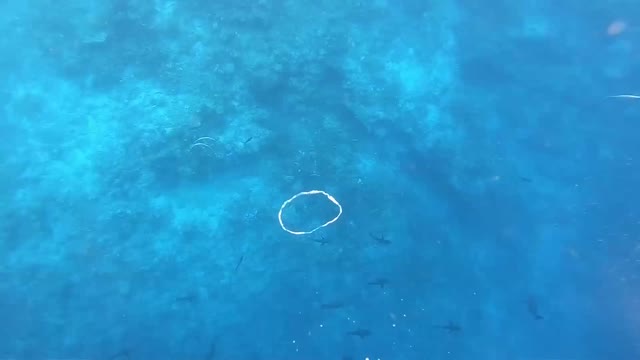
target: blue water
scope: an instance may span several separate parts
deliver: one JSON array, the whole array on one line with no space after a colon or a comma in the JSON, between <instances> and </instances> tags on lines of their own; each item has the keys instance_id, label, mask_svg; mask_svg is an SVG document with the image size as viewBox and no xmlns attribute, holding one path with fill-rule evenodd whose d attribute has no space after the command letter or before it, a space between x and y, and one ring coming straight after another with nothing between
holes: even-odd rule
<instances>
[{"instance_id":1,"label":"blue water","mask_svg":"<svg viewBox=\"0 0 640 360\"><path fill-rule=\"evenodd\" d=\"M608 96L640 93L640 15L635 0L558 1L224 0L209 1L125 0L4 0L0 6L0 190L0 359L199 360L494 359L517 360L640 359L640 99ZM279 227L278 210L293 194L314 189L326 191L344 208L339 220L309 235L291 235ZM282 220L288 228L306 232L334 218L339 210L327 197L319 194L298 197L283 209Z\"/></svg>"}]
</instances>

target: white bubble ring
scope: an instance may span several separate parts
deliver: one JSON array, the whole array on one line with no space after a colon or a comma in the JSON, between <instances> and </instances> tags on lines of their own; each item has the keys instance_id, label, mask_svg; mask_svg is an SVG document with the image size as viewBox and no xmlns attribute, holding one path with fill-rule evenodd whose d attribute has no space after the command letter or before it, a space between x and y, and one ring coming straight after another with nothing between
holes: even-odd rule
<instances>
[{"instance_id":1,"label":"white bubble ring","mask_svg":"<svg viewBox=\"0 0 640 360\"><path fill-rule=\"evenodd\" d=\"M342 213L342 208L338 201L331 195L324 191L318 190L311 190L309 191L304 191L297 194L285 201L281 206L278 213L278 218L281 228L285 231L294 235L302 235L311 234L316 231L333 223L338 220ZM294 231L287 229L282 220L282 212L285 207L294 200L298 197L303 196L312 195L316 194L322 194L338 207L339 211L336 217L329 221L309 231Z\"/></svg>"}]
</instances>

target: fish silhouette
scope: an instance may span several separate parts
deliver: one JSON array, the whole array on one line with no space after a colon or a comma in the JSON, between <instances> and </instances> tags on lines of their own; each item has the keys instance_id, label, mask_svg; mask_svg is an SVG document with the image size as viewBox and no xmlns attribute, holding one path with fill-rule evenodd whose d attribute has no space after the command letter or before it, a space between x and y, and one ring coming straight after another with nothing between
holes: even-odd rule
<instances>
[{"instance_id":1,"label":"fish silhouette","mask_svg":"<svg viewBox=\"0 0 640 360\"><path fill-rule=\"evenodd\" d=\"M235 267L234 272L237 272L242 263L244 259L244 255L242 255L239 259Z\"/></svg>"},{"instance_id":2,"label":"fish silhouette","mask_svg":"<svg viewBox=\"0 0 640 360\"><path fill-rule=\"evenodd\" d=\"M450 321L445 325L436 325L433 327L446 330L451 333L457 333L461 331L463 331L462 330L461 326L456 323Z\"/></svg>"},{"instance_id":3,"label":"fish silhouette","mask_svg":"<svg viewBox=\"0 0 640 360\"><path fill-rule=\"evenodd\" d=\"M376 278L375 280L368 282L368 285L380 286L378 287L383 288L389 283L388 279L384 278Z\"/></svg>"},{"instance_id":4,"label":"fish silhouette","mask_svg":"<svg viewBox=\"0 0 640 360\"><path fill-rule=\"evenodd\" d=\"M194 293L192 292L175 298L175 301L181 303L187 303L191 304L195 302L198 298L198 296Z\"/></svg>"},{"instance_id":5,"label":"fish silhouette","mask_svg":"<svg viewBox=\"0 0 640 360\"><path fill-rule=\"evenodd\" d=\"M321 309L330 310L338 309L344 307L344 303L340 301L332 301L334 302L330 302L321 304Z\"/></svg>"},{"instance_id":6,"label":"fish silhouette","mask_svg":"<svg viewBox=\"0 0 640 360\"><path fill-rule=\"evenodd\" d=\"M130 353L129 349L124 349L114 354L109 357L108 360L130 360Z\"/></svg>"},{"instance_id":7,"label":"fish silhouette","mask_svg":"<svg viewBox=\"0 0 640 360\"><path fill-rule=\"evenodd\" d=\"M540 313L537 301L536 300L533 296L529 296L527 300L527 304L528 312L533 316L535 320L543 320L544 318Z\"/></svg>"},{"instance_id":8,"label":"fish silhouette","mask_svg":"<svg viewBox=\"0 0 640 360\"><path fill-rule=\"evenodd\" d=\"M376 242L381 245L390 245L391 243L391 241L385 238L384 235L376 236L370 233L369 236Z\"/></svg>"},{"instance_id":9,"label":"fish silhouette","mask_svg":"<svg viewBox=\"0 0 640 360\"><path fill-rule=\"evenodd\" d=\"M209 347L207 354L205 356L205 360L214 360L216 356L217 352L217 347L216 340L213 340Z\"/></svg>"},{"instance_id":10,"label":"fish silhouette","mask_svg":"<svg viewBox=\"0 0 640 360\"><path fill-rule=\"evenodd\" d=\"M358 330L351 331L346 334L351 335L359 337L362 339L371 335L371 331L367 329L356 329Z\"/></svg>"},{"instance_id":11,"label":"fish silhouette","mask_svg":"<svg viewBox=\"0 0 640 360\"><path fill-rule=\"evenodd\" d=\"M315 239L311 240L313 241L320 244L322 246L327 244L329 243L328 239L327 241L323 235L320 239Z\"/></svg>"}]
</instances>

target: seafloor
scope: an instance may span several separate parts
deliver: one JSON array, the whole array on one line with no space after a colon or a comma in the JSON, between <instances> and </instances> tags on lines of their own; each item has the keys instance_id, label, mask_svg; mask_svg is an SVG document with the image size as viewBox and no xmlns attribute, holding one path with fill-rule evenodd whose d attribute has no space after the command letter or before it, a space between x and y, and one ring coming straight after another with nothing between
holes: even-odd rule
<instances>
[{"instance_id":1,"label":"seafloor","mask_svg":"<svg viewBox=\"0 0 640 360\"><path fill-rule=\"evenodd\" d=\"M508 360L623 360L640 358L640 140L640 99L606 97L640 90L640 21L635 0L562 1L220 0L210 1L122 0L4 0L0 6L0 359L201 360L485 359ZM279 228L277 212L284 201L302 190L327 190L345 210L338 221L311 235L295 237ZM293 229L312 229L336 215L336 206L317 194L297 199L283 210L283 221Z\"/></svg>"}]
</instances>

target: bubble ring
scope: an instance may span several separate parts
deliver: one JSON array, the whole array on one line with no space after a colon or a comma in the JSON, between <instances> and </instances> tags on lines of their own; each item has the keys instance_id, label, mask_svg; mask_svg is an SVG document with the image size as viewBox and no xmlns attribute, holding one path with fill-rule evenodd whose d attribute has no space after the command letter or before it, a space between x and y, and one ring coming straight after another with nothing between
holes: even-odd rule
<instances>
[{"instance_id":1,"label":"bubble ring","mask_svg":"<svg viewBox=\"0 0 640 360\"><path fill-rule=\"evenodd\" d=\"M342 208L339 202L331 195L324 191L320 190L310 190L301 192L293 196L284 202L281 206L278 213L278 220L280 225L283 230L291 234L296 235L301 235L310 234L316 231L333 223L338 220L342 213ZM282 212L285 207L290 203L297 198L301 196L312 195L316 194L322 194L338 207L339 211L338 215L334 218L327 222L309 231L295 231L287 229L282 220Z\"/></svg>"}]
</instances>

